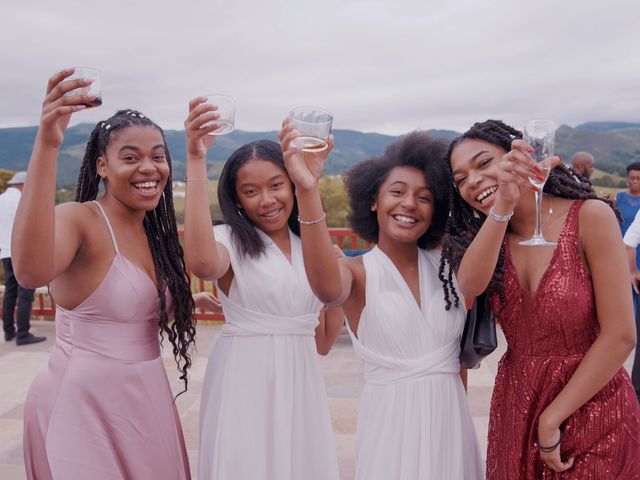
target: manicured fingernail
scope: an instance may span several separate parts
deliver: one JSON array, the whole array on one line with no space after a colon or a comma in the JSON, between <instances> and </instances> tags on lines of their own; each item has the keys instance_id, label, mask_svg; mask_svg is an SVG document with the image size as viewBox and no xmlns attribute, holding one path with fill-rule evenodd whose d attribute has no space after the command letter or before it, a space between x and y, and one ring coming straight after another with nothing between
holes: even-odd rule
<instances>
[{"instance_id":1,"label":"manicured fingernail","mask_svg":"<svg viewBox=\"0 0 640 480\"><path fill-rule=\"evenodd\" d=\"M75 111L79 111L84 109L87 107L84 105L76 105L74 108Z\"/></svg>"}]
</instances>

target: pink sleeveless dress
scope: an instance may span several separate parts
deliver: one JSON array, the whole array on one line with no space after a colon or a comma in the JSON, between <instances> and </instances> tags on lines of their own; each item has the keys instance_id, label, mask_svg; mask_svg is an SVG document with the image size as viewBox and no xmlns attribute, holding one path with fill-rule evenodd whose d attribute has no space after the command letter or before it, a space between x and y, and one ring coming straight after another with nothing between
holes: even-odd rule
<instances>
[{"instance_id":1,"label":"pink sleeveless dress","mask_svg":"<svg viewBox=\"0 0 640 480\"><path fill-rule=\"evenodd\" d=\"M573 467L564 473L553 472L542 462L535 443L539 416L565 386L599 334L599 326L591 277L580 254L579 237L579 211L582 201L575 201L570 209L550 263L533 296L520 287L507 242L506 253L506 267L503 278L506 300L499 319L508 344L508 350L500 361L491 404L487 460L487 478L491 480L588 480L640 480L640 409L627 372L622 367L605 386L565 421L561 450L562 458L576 457Z\"/></svg>"},{"instance_id":2,"label":"pink sleeveless dress","mask_svg":"<svg viewBox=\"0 0 640 480\"><path fill-rule=\"evenodd\" d=\"M95 291L74 309L68 310L58 306L56 312L56 342L47 365L39 372L28 393L24 409L24 453L27 478L34 480L111 480L118 479L141 480L181 480L190 478L188 460L179 419L161 356L159 341L159 302L156 286L148 275L121 254L112 228L102 207L95 202L100 208L112 237L115 255L106 275Z\"/></svg>"}]
</instances>

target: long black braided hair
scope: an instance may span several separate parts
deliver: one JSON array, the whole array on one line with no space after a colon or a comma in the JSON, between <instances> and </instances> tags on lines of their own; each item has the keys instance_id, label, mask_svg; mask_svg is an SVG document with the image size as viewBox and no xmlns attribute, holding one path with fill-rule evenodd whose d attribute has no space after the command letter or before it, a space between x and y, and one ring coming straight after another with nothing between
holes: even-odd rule
<instances>
[{"instance_id":1,"label":"long black braided hair","mask_svg":"<svg viewBox=\"0 0 640 480\"><path fill-rule=\"evenodd\" d=\"M158 296L160 300L161 310L159 323L161 338L166 334L173 347L173 354L186 390L188 385L187 372L192 363L189 351L190 346L195 343L195 325L193 317L194 305L184 259L183 249L179 241L172 192L172 165L163 130L144 115L134 110L121 110L105 121L98 123L90 135L79 174L75 201L84 202L95 200L98 194L100 181L96 166L97 157L105 155L112 133L133 126L150 126L157 129L162 135L170 173L157 207L145 214L144 227L153 259L156 275ZM170 324L165 293L167 286L173 298L174 321Z\"/></svg>"},{"instance_id":2,"label":"long black braided hair","mask_svg":"<svg viewBox=\"0 0 640 480\"><path fill-rule=\"evenodd\" d=\"M447 310L453 304L457 307L460 299L453 285L453 271L457 271L465 252L487 218L483 213L474 209L464 201L456 188L450 190L449 206L451 212L446 224L443 239L443 253L438 277L443 282ZM579 175L563 163L552 170L543 189L544 193L557 197L569 199L599 199L607 203L618 213L610 200L606 198L601 198L595 193L589 180ZM483 122L476 123L466 132L451 143L446 158L446 165L451 173L451 156L454 148L466 140L481 140L501 148L507 152L511 150L511 143L515 138L522 138L522 133L499 120L488 120ZM505 258L504 245L500 250L496 267L486 291L488 295L497 294L500 306L504 304L505 299L502 281L505 268Z\"/></svg>"}]
</instances>

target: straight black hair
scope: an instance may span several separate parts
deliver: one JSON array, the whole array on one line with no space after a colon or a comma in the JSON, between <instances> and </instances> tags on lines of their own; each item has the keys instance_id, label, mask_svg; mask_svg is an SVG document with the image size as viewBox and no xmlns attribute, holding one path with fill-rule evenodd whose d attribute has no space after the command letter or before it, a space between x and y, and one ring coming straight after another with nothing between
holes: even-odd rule
<instances>
[{"instance_id":1,"label":"straight black hair","mask_svg":"<svg viewBox=\"0 0 640 480\"><path fill-rule=\"evenodd\" d=\"M265 245L254 224L238 205L240 204L236 189L237 173L244 164L253 159L271 162L279 167L286 173L283 155L279 144L270 140L259 140L244 145L233 152L225 164L221 173L218 186L218 198L224 221L231 229L233 242L238 246L241 256L248 255L252 258L257 258L265 252ZM295 195L295 187L292 183L293 197L293 208L288 220L289 227L294 234L300 236L300 227L298 221L298 207Z\"/></svg>"}]
</instances>

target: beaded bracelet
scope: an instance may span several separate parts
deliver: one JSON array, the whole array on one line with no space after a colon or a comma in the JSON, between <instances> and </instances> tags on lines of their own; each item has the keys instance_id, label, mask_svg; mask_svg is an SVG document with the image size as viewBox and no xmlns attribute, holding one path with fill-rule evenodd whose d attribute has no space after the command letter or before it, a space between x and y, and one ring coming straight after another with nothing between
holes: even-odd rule
<instances>
[{"instance_id":1,"label":"beaded bracelet","mask_svg":"<svg viewBox=\"0 0 640 480\"><path fill-rule=\"evenodd\" d=\"M562 440L563 433L561 430L560 435L560 436L557 442L557 443L552 446L548 447L544 447L537 441L538 450L544 453L549 453L554 451L560 444Z\"/></svg>"},{"instance_id":2,"label":"beaded bracelet","mask_svg":"<svg viewBox=\"0 0 640 480\"><path fill-rule=\"evenodd\" d=\"M319 218L315 220L309 221L305 221L300 218L300 216L297 217L299 223L303 225L314 225L319 223L326 219L326 212L323 212L323 215Z\"/></svg>"},{"instance_id":3,"label":"beaded bracelet","mask_svg":"<svg viewBox=\"0 0 640 480\"><path fill-rule=\"evenodd\" d=\"M508 222L512 217L514 213L513 211L507 214L500 215L493 212L493 208L492 207L489 211L488 216L494 220L500 222Z\"/></svg>"}]
</instances>

